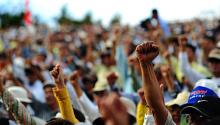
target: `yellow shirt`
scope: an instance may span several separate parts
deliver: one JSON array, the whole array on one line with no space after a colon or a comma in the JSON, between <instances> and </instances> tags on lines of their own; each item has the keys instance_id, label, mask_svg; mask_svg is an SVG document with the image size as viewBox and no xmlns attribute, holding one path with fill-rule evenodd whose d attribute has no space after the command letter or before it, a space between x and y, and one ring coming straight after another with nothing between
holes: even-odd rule
<instances>
[{"instance_id":1,"label":"yellow shirt","mask_svg":"<svg viewBox=\"0 0 220 125\"><path fill-rule=\"evenodd\" d=\"M61 89L55 88L54 87L53 92L57 101L59 105L60 111L63 118L64 119L69 121L75 124L78 123L80 122L76 119L76 118L73 110L70 97L68 91L66 87L65 87Z\"/></svg>"},{"instance_id":2,"label":"yellow shirt","mask_svg":"<svg viewBox=\"0 0 220 125\"><path fill-rule=\"evenodd\" d=\"M140 103L138 103L137 108L137 112L136 117L137 121L137 125L143 125L144 121L144 117L146 112L145 105Z\"/></svg>"}]
</instances>

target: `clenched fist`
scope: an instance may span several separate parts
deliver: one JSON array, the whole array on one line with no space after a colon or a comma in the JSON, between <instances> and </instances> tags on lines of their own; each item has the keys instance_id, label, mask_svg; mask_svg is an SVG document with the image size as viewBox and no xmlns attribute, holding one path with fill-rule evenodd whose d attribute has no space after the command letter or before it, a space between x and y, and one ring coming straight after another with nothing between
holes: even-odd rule
<instances>
[{"instance_id":1,"label":"clenched fist","mask_svg":"<svg viewBox=\"0 0 220 125\"><path fill-rule=\"evenodd\" d=\"M151 41L149 42L145 42L137 46L136 49L137 56L140 62L143 63L151 63L155 57L159 54L159 48L156 44L156 43Z\"/></svg>"},{"instance_id":2,"label":"clenched fist","mask_svg":"<svg viewBox=\"0 0 220 125\"><path fill-rule=\"evenodd\" d=\"M69 81L70 79L70 81L73 86L77 86L78 85L79 73L78 71L74 71L70 76Z\"/></svg>"},{"instance_id":3,"label":"clenched fist","mask_svg":"<svg viewBox=\"0 0 220 125\"><path fill-rule=\"evenodd\" d=\"M51 73L52 76L54 80L57 87L60 88L64 87L64 80L62 70L59 64L57 64L50 73Z\"/></svg>"}]
</instances>

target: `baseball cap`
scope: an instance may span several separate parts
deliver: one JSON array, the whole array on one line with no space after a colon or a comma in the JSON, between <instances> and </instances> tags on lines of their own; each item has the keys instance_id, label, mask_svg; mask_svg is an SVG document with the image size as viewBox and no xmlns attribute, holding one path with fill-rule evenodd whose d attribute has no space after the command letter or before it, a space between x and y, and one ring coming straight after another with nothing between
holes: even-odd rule
<instances>
[{"instance_id":1,"label":"baseball cap","mask_svg":"<svg viewBox=\"0 0 220 125\"><path fill-rule=\"evenodd\" d=\"M218 87L216 82L211 79L202 79L197 82L196 83L194 88L198 86L200 86L208 88L215 92L218 96L220 95Z\"/></svg>"},{"instance_id":2,"label":"baseball cap","mask_svg":"<svg viewBox=\"0 0 220 125\"><path fill-rule=\"evenodd\" d=\"M178 94L176 98L170 101L166 102L166 106L171 106L176 105L180 106L186 103L189 96L189 92L187 91L182 91L182 92Z\"/></svg>"},{"instance_id":3,"label":"baseball cap","mask_svg":"<svg viewBox=\"0 0 220 125\"><path fill-rule=\"evenodd\" d=\"M16 86L11 86L13 87L9 87L8 90L15 98L21 102L29 103L33 102L28 98L28 94L26 90L22 87Z\"/></svg>"},{"instance_id":4,"label":"baseball cap","mask_svg":"<svg viewBox=\"0 0 220 125\"><path fill-rule=\"evenodd\" d=\"M191 106L197 103L197 101L201 99L203 97L210 96L218 98L217 94L212 90L206 87L200 86L196 86L198 87L195 87L192 91L189 96L188 101L186 104L181 105L181 109L184 109L186 107Z\"/></svg>"},{"instance_id":5,"label":"baseball cap","mask_svg":"<svg viewBox=\"0 0 220 125\"><path fill-rule=\"evenodd\" d=\"M214 59L216 60L220 60L220 49L216 48L212 50L211 50L210 54L209 52L208 60L211 61Z\"/></svg>"},{"instance_id":6,"label":"baseball cap","mask_svg":"<svg viewBox=\"0 0 220 125\"><path fill-rule=\"evenodd\" d=\"M188 114L195 113L199 114L198 113L209 118L213 118L219 116L220 116L220 98L213 96L205 96L207 97L203 97L198 100L194 105L184 107L181 112L183 114Z\"/></svg>"}]
</instances>

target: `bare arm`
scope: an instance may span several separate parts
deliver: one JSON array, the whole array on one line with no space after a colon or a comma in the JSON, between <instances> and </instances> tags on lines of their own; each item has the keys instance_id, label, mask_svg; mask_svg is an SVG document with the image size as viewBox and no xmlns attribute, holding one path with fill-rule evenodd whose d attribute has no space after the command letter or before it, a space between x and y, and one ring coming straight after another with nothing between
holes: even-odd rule
<instances>
[{"instance_id":1,"label":"bare arm","mask_svg":"<svg viewBox=\"0 0 220 125\"><path fill-rule=\"evenodd\" d=\"M151 109L155 119L156 124L161 125L165 124L168 113L163 101L162 92L161 94L160 89L158 81L154 72L153 66L151 63L154 58L159 54L159 49L157 45L153 42L146 42L137 46L136 50L139 61L141 68L143 83L144 92L146 101L149 106Z\"/></svg>"}]
</instances>

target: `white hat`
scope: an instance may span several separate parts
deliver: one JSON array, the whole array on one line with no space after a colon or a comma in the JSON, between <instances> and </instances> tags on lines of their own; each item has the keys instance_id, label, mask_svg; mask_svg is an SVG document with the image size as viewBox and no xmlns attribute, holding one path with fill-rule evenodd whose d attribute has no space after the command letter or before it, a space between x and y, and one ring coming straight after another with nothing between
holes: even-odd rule
<instances>
[{"instance_id":1,"label":"white hat","mask_svg":"<svg viewBox=\"0 0 220 125\"><path fill-rule=\"evenodd\" d=\"M198 86L200 86L208 88L212 90L217 94L219 95L217 96L220 96L220 94L218 94L219 92L219 90L217 84L219 84L214 81L210 79L202 79L197 82L196 83L194 87L195 88Z\"/></svg>"},{"instance_id":2,"label":"white hat","mask_svg":"<svg viewBox=\"0 0 220 125\"><path fill-rule=\"evenodd\" d=\"M31 103L32 101L28 98L28 94L26 90L22 87L14 86L10 87L9 86L8 90L15 98L21 102Z\"/></svg>"},{"instance_id":3,"label":"white hat","mask_svg":"<svg viewBox=\"0 0 220 125\"><path fill-rule=\"evenodd\" d=\"M120 97L120 99L125 106L126 106L127 112L131 115L136 118L136 106L134 102L129 99L124 97Z\"/></svg>"}]
</instances>

